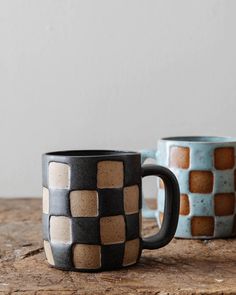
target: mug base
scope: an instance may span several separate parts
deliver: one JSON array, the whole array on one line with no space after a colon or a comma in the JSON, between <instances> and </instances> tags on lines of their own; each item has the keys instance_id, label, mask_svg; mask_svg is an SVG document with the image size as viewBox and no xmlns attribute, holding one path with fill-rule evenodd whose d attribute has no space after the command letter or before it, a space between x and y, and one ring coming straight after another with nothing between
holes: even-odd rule
<instances>
[{"instance_id":1,"label":"mug base","mask_svg":"<svg viewBox=\"0 0 236 295\"><path fill-rule=\"evenodd\" d=\"M136 266L138 263L139 262L125 266L110 267L103 267L96 269L89 269L69 267L67 268L49 264L50 263L46 262L49 267L55 269L57 269L63 271L81 272L88 273L96 273L108 271L118 271L127 268Z\"/></svg>"},{"instance_id":2,"label":"mug base","mask_svg":"<svg viewBox=\"0 0 236 295\"><path fill-rule=\"evenodd\" d=\"M204 240L202 241L206 240L221 239L235 239L236 237L236 235L228 236L193 236L191 237L187 236L189 237L175 235L174 237L177 239L193 240Z\"/></svg>"}]
</instances>

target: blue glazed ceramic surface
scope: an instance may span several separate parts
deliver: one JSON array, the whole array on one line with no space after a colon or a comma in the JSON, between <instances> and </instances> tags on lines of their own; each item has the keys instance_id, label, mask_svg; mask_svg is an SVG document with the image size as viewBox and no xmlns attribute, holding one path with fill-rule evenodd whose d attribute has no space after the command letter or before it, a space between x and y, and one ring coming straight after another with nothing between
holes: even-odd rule
<instances>
[{"instance_id":1,"label":"blue glazed ceramic surface","mask_svg":"<svg viewBox=\"0 0 236 295\"><path fill-rule=\"evenodd\" d=\"M232 237L236 235L236 202L235 198L236 176L236 167L235 163L236 147L236 138L226 137L175 137L158 140L157 151L143 151L143 157L144 161L148 157L155 158L160 166L168 167L176 176L180 185L181 200L179 221L175 237L186 238L200 238L204 239ZM158 209L154 212L160 227L163 216L165 199L165 190L163 185L158 180Z\"/></svg>"}]
</instances>

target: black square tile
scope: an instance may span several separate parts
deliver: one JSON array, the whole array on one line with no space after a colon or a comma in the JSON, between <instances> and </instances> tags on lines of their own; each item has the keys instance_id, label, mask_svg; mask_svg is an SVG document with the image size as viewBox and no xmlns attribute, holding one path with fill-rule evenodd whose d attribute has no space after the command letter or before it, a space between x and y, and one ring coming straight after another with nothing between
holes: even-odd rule
<instances>
[{"instance_id":1,"label":"black square tile","mask_svg":"<svg viewBox=\"0 0 236 295\"><path fill-rule=\"evenodd\" d=\"M42 214L42 224L43 236L43 240L49 241L50 240L49 233L49 215L47 214Z\"/></svg>"},{"instance_id":2,"label":"black square tile","mask_svg":"<svg viewBox=\"0 0 236 295\"><path fill-rule=\"evenodd\" d=\"M100 229L99 218L97 217L73 217L72 220L72 237L73 243L90 244L100 244Z\"/></svg>"},{"instance_id":3,"label":"black square tile","mask_svg":"<svg viewBox=\"0 0 236 295\"><path fill-rule=\"evenodd\" d=\"M136 214L126 215L125 220L126 218L126 240L131 240L139 237L139 213L134 213Z\"/></svg>"},{"instance_id":4,"label":"black square tile","mask_svg":"<svg viewBox=\"0 0 236 295\"><path fill-rule=\"evenodd\" d=\"M102 217L107 216L111 216L124 214L123 194L123 188L119 189L100 189L98 190L99 202L99 215Z\"/></svg>"},{"instance_id":5,"label":"black square tile","mask_svg":"<svg viewBox=\"0 0 236 295\"><path fill-rule=\"evenodd\" d=\"M56 244L52 243L51 246L53 256L55 264L58 267L64 269L72 268L73 267L72 249L71 251L72 245L64 244Z\"/></svg>"},{"instance_id":6,"label":"black square tile","mask_svg":"<svg viewBox=\"0 0 236 295\"><path fill-rule=\"evenodd\" d=\"M47 160L42 158L42 183L43 187L49 188L48 187L48 166L49 162Z\"/></svg>"},{"instance_id":7,"label":"black square tile","mask_svg":"<svg viewBox=\"0 0 236 295\"><path fill-rule=\"evenodd\" d=\"M142 184L140 183L139 185L137 184L139 187L139 208L141 211L142 207Z\"/></svg>"},{"instance_id":8,"label":"black square tile","mask_svg":"<svg viewBox=\"0 0 236 295\"><path fill-rule=\"evenodd\" d=\"M139 155L135 157L127 157L125 160L124 165L125 169L124 186L128 186L140 183L141 181L141 156Z\"/></svg>"},{"instance_id":9,"label":"black square tile","mask_svg":"<svg viewBox=\"0 0 236 295\"><path fill-rule=\"evenodd\" d=\"M124 253L125 244L123 242L122 244L118 244L102 246L101 250L102 258L102 267L104 267L106 269L112 269L117 268L122 266Z\"/></svg>"},{"instance_id":10,"label":"black square tile","mask_svg":"<svg viewBox=\"0 0 236 295\"><path fill-rule=\"evenodd\" d=\"M50 215L59 216L66 216L70 217L71 216L70 211L69 194L69 191L65 189L49 189L49 209Z\"/></svg>"},{"instance_id":11,"label":"black square tile","mask_svg":"<svg viewBox=\"0 0 236 295\"><path fill-rule=\"evenodd\" d=\"M71 189L74 190L96 190L97 186L97 160L91 157L85 158L87 157L80 157L76 158L70 159L71 171Z\"/></svg>"}]
</instances>

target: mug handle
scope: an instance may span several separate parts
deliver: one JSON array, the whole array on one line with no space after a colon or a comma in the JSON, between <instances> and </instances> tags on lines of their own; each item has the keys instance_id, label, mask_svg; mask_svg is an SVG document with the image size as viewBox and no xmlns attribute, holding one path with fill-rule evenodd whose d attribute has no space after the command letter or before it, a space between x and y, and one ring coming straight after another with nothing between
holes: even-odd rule
<instances>
[{"instance_id":1,"label":"mug handle","mask_svg":"<svg viewBox=\"0 0 236 295\"><path fill-rule=\"evenodd\" d=\"M151 150L145 149L140 151L141 155L141 164L145 164L143 163L148 159L152 159L156 160L158 152L155 150ZM142 191L142 196L143 206L142 213L143 217L148 218L155 218L155 210L149 208L145 200L143 192Z\"/></svg>"},{"instance_id":2,"label":"mug handle","mask_svg":"<svg viewBox=\"0 0 236 295\"><path fill-rule=\"evenodd\" d=\"M142 244L144 249L157 249L162 247L168 244L174 236L177 227L179 215L180 197L179 185L175 176L170 170L164 167L156 165L151 165L147 164L142 166L142 177L150 176L152 175L160 177L163 181L165 186L165 203L164 216L162 224L160 231L156 234L152 236L143 239Z\"/></svg>"}]
</instances>

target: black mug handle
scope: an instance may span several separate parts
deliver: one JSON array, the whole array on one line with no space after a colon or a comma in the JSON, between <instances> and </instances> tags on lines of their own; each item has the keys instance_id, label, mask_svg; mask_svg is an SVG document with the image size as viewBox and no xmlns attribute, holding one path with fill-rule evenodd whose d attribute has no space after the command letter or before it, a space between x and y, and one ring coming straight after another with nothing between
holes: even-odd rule
<instances>
[{"instance_id":1,"label":"black mug handle","mask_svg":"<svg viewBox=\"0 0 236 295\"><path fill-rule=\"evenodd\" d=\"M152 236L142 239L142 245L144 249L157 249L162 247L168 244L173 238L176 231L179 216L180 196L179 186L176 178L174 174L168 169L164 167L156 165L142 165L142 177L154 175L159 177L163 180L165 187L165 203L164 216L162 224L160 231L156 234Z\"/></svg>"}]
</instances>

